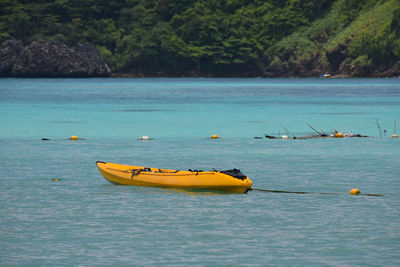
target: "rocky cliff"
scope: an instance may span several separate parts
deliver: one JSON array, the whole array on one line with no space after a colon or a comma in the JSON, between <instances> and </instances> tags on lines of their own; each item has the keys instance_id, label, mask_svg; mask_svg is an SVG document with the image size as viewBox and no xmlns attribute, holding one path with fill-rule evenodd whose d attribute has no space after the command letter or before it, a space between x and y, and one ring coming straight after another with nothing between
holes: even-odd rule
<instances>
[{"instance_id":1,"label":"rocky cliff","mask_svg":"<svg viewBox=\"0 0 400 267\"><path fill-rule=\"evenodd\" d=\"M73 49L58 41L49 41L41 40L35 41L25 47L20 40L10 39L3 43L0 49L0 77L106 77L111 75L111 70L101 57L100 52L90 43L79 44Z\"/></svg>"}]
</instances>

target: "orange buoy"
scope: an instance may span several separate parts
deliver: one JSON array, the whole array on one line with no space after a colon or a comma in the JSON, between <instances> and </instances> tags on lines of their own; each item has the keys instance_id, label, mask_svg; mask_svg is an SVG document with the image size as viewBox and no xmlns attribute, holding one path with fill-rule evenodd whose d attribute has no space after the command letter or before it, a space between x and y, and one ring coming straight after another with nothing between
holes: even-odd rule
<instances>
[{"instance_id":1,"label":"orange buoy","mask_svg":"<svg viewBox=\"0 0 400 267\"><path fill-rule=\"evenodd\" d=\"M340 133L336 133L335 136L337 138L342 138L343 137L343 133L339 132Z\"/></svg>"},{"instance_id":2,"label":"orange buoy","mask_svg":"<svg viewBox=\"0 0 400 267\"><path fill-rule=\"evenodd\" d=\"M215 134L211 136L211 139L219 139L219 136Z\"/></svg>"},{"instance_id":3,"label":"orange buoy","mask_svg":"<svg viewBox=\"0 0 400 267\"><path fill-rule=\"evenodd\" d=\"M361 193L359 189L355 188L351 189L349 193L352 195L357 195Z\"/></svg>"}]
</instances>

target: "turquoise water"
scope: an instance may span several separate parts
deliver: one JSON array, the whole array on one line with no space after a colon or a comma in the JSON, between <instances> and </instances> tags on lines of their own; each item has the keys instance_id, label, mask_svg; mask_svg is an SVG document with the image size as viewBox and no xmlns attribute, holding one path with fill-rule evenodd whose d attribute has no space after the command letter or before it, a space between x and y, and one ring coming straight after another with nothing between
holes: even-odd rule
<instances>
[{"instance_id":1,"label":"turquoise water","mask_svg":"<svg viewBox=\"0 0 400 267\"><path fill-rule=\"evenodd\" d=\"M74 266L115 265L277 266L308 266L355 265L362 266L400 266L400 139L392 139L394 120L400 125L400 79L0 79L0 265ZM239 168L252 179L255 188L315 192L339 192L335 195L311 194L306 195L253 192L241 195L183 192L163 189L115 186L103 179L96 169L96 160L173 169L218 169ZM365 134L372 138L289 140L253 139L264 134L285 134L285 129L298 136L313 133L307 124L327 132L333 130ZM380 193L385 197L349 196L350 188L358 188L364 193ZM75 134L87 140L72 141L64 139ZM215 133L225 139L214 140L205 139ZM144 134L155 139L151 141L137 141ZM375 120L379 121L384 139L380 137ZM44 137L53 139L49 141L40 141Z\"/></svg>"}]
</instances>

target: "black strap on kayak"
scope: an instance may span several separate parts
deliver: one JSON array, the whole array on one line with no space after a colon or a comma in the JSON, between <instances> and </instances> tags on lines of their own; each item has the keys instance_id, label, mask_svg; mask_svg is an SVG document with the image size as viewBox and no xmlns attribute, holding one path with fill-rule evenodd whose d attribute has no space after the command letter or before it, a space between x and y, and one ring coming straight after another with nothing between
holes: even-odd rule
<instances>
[{"instance_id":1,"label":"black strap on kayak","mask_svg":"<svg viewBox=\"0 0 400 267\"><path fill-rule=\"evenodd\" d=\"M132 172L131 179L133 179L133 176L136 175L136 171L137 170L133 169L130 171Z\"/></svg>"},{"instance_id":2,"label":"black strap on kayak","mask_svg":"<svg viewBox=\"0 0 400 267\"><path fill-rule=\"evenodd\" d=\"M146 168L148 167L141 169L131 169L132 175L131 174L131 178L132 180L134 176L137 175L138 175L142 172L151 172L151 168Z\"/></svg>"},{"instance_id":3,"label":"black strap on kayak","mask_svg":"<svg viewBox=\"0 0 400 267\"><path fill-rule=\"evenodd\" d=\"M196 176L197 174L198 176L199 172L203 172L203 170L196 170L188 169L188 171L192 172L196 172Z\"/></svg>"}]
</instances>

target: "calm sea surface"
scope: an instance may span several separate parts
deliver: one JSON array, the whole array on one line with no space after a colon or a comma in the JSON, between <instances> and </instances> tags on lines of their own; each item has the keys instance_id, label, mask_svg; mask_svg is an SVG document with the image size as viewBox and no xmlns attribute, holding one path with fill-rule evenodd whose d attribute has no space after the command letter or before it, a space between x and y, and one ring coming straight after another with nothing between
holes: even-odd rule
<instances>
[{"instance_id":1,"label":"calm sea surface","mask_svg":"<svg viewBox=\"0 0 400 267\"><path fill-rule=\"evenodd\" d=\"M400 139L390 138L397 120L397 134L400 134L400 79L0 79L0 265L39 266L149 265L242 266L400 266ZM252 179L255 188L315 192L339 192L335 195L266 193L254 191L242 195L207 193L193 193L162 189L119 186L108 183L99 173L95 164L97 160L152 167L176 169L218 169L239 168ZM369 138L286 140L254 139L269 134L287 134L299 136L314 133L309 124L319 131L330 132L335 130L373 136ZM359 188L362 193L385 194L381 197L348 195L350 188ZM72 141L65 139L75 134L86 140ZM206 139L216 133L224 139L214 140ZM150 136L153 141L137 141L142 136ZM382 139L376 121L381 127Z\"/></svg>"}]
</instances>

